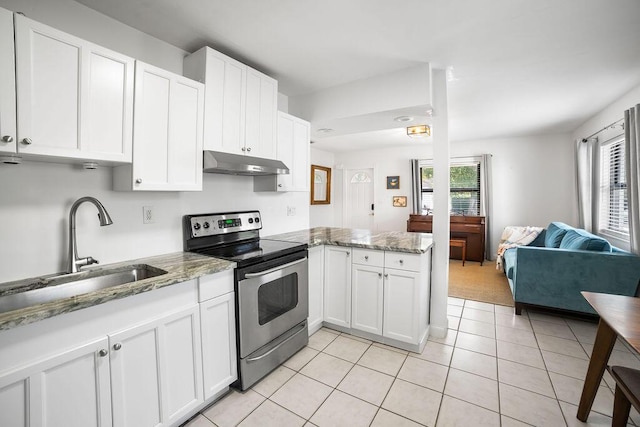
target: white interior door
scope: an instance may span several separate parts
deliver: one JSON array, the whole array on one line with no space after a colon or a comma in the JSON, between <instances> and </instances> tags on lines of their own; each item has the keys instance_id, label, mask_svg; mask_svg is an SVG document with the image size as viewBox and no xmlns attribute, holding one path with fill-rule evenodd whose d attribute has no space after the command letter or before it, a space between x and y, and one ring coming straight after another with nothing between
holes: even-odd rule
<instances>
[{"instance_id":1,"label":"white interior door","mask_svg":"<svg viewBox=\"0 0 640 427\"><path fill-rule=\"evenodd\" d=\"M345 197L345 212L344 223L346 228L357 228L374 230L374 171L372 167L365 169L352 169L346 170L345 179L346 184Z\"/></svg>"}]
</instances>

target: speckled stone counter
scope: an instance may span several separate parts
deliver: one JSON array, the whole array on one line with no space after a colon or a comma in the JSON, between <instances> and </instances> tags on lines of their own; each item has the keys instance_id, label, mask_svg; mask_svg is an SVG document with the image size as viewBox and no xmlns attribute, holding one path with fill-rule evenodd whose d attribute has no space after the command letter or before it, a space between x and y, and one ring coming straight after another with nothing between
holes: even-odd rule
<instances>
[{"instance_id":1,"label":"speckled stone counter","mask_svg":"<svg viewBox=\"0 0 640 427\"><path fill-rule=\"evenodd\" d=\"M306 244L310 247L321 245L327 245L356 247L370 249L412 253L424 253L433 245L432 234L420 233L396 232L380 232L376 233L369 230L322 227L309 229L263 237L267 239L280 240Z\"/></svg>"},{"instance_id":2,"label":"speckled stone counter","mask_svg":"<svg viewBox=\"0 0 640 427\"><path fill-rule=\"evenodd\" d=\"M4 313L0 313L0 331L31 323L61 314L78 310L114 300L183 282L205 275L215 273L234 268L236 263L186 252L179 252L170 254L138 259L94 268L82 271L85 273L113 269L126 266L144 264L167 271L166 274L138 281L110 287L79 295ZM33 278L0 284L0 297L46 286L48 276L42 276Z\"/></svg>"}]
</instances>

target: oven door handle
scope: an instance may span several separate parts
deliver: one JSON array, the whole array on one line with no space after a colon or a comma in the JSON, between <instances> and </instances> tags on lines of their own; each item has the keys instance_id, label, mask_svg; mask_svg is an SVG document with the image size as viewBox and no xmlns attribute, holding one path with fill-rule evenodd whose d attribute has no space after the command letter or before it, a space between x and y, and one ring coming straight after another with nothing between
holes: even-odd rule
<instances>
[{"instance_id":1,"label":"oven door handle","mask_svg":"<svg viewBox=\"0 0 640 427\"><path fill-rule=\"evenodd\" d=\"M252 278L266 275L270 273L284 269L298 264L307 261L307 257L302 259L298 260L279 266L264 271L253 273L249 273L245 274L245 278Z\"/></svg>"},{"instance_id":2,"label":"oven door handle","mask_svg":"<svg viewBox=\"0 0 640 427\"><path fill-rule=\"evenodd\" d=\"M251 362L255 362L264 358L280 348L281 346L295 337L305 329L307 323L303 323L305 324L298 325L298 329L288 337L284 340L263 354L255 357L246 359L248 363Z\"/></svg>"}]
</instances>

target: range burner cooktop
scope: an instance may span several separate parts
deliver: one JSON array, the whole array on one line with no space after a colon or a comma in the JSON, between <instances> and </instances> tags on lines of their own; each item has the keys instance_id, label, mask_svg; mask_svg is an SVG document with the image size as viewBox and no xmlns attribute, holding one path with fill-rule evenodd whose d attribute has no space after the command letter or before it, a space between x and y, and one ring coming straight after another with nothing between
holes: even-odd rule
<instances>
[{"instance_id":1,"label":"range burner cooktop","mask_svg":"<svg viewBox=\"0 0 640 427\"><path fill-rule=\"evenodd\" d=\"M259 231L262 227L262 221L259 211L212 214L185 215L183 219L184 250L236 262L241 267L252 264L267 261L306 249L308 245L297 243L259 238Z\"/></svg>"}]
</instances>

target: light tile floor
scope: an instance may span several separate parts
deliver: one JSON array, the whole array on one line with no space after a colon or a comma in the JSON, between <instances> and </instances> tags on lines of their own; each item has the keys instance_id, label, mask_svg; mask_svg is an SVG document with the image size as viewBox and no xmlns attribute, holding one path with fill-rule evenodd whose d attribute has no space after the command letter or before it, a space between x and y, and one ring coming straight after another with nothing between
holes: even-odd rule
<instances>
[{"instance_id":1,"label":"light tile floor","mask_svg":"<svg viewBox=\"0 0 640 427\"><path fill-rule=\"evenodd\" d=\"M190 421L185 427L268 426L354 426L505 426L610 426L615 383L606 373L587 423L580 423L575 417L597 324L524 310L522 316L515 316L512 308L449 297L450 331L445 339L429 339L422 354L408 352L324 328L314 334L306 347L245 393L234 390ZM611 357L611 362L640 369L640 358L618 342ZM630 425L640 426L640 415L632 409Z\"/></svg>"}]
</instances>

